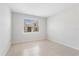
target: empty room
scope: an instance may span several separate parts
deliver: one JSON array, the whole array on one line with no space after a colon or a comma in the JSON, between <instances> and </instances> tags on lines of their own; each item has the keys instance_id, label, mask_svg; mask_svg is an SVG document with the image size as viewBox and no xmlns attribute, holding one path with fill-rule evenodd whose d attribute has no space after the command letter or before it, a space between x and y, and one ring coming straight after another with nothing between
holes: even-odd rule
<instances>
[{"instance_id":1,"label":"empty room","mask_svg":"<svg viewBox=\"0 0 79 59\"><path fill-rule=\"evenodd\" d=\"M0 3L0 56L79 56L79 4L77 3Z\"/></svg>"}]
</instances>

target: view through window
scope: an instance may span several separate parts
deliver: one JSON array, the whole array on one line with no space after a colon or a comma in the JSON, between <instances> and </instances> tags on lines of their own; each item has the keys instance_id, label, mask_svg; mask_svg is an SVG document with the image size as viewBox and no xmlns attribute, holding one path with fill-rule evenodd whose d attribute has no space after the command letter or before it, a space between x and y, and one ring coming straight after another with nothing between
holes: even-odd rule
<instances>
[{"instance_id":1,"label":"view through window","mask_svg":"<svg viewBox=\"0 0 79 59\"><path fill-rule=\"evenodd\" d=\"M24 19L24 32L38 32L39 30L38 21L36 20L28 19Z\"/></svg>"}]
</instances>

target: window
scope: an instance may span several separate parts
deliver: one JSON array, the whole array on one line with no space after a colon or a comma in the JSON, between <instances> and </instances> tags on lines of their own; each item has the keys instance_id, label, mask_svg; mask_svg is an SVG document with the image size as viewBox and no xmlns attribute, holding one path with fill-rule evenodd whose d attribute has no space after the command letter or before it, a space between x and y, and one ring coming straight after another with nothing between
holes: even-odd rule
<instances>
[{"instance_id":1,"label":"window","mask_svg":"<svg viewBox=\"0 0 79 59\"><path fill-rule=\"evenodd\" d=\"M39 30L38 21L37 20L25 19L24 20L24 32L38 32Z\"/></svg>"}]
</instances>

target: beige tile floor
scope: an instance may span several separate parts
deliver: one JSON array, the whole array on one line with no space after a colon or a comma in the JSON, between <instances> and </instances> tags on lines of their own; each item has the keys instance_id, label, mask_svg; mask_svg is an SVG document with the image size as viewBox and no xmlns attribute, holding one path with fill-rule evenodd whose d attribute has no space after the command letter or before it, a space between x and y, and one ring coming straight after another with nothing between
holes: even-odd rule
<instances>
[{"instance_id":1,"label":"beige tile floor","mask_svg":"<svg viewBox=\"0 0 79 59\"><path fill-rule=\"evenodd\" d=\"M40 40L42 41L37 41L22 43L16 44L12 45L12 46L7 54L7 56L78 56L79 55L79 51L75 49L71 48L68 47L54 42L52 42L48 40Z\"/></svg>"}]
</instances>

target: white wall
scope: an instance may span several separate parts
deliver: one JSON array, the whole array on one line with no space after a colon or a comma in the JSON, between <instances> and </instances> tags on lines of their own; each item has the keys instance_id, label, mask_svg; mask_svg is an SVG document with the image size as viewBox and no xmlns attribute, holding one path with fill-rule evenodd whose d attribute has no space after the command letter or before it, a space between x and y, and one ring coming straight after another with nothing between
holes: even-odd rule
<instances>
[{"instance_id":1,"label":"white wall","mask_svg":"<svg viewBox=\"0 0 79 59\"><path fill-rule=\"evenodd\" d=\"M13 30L11 31L13 31L12 35L12 39L13 43L25 42L30 41L37 40L41 40L45 39L46 33L45 34L46 30L46 25L45 27L46 23L46 19L41 17L33 16L24 14L16 13L13 12L12 15L12 22ZM32 32L24 33L24 19L27 19L30 18L34 20L38 20L39 22L39 32Z\"/></svg>"},{"instance_id":2,"label":"white wall","mask_svg":"<svg viewBox=\"0 0 79 59\"><path fill-rule=\"evenodd\" d=\"M68 46L74 48L79 49L79 6L78 8L76 7L74 8L73 8L63 11L58 14L52 16L48 18L47 25L48 29L47 27L48 34L48 38L49 40L57 42Z\"/></svg>"},{"instance_id":3,"label":"white wall","mask_svg":"<svg viewBox=\"0 0 79 59\"><path fill-rule=\"evenodd\" d=\"M7 52L10 46L11 32L11 16L9 8L7 6L0 4L0 55L5 55Z\"/></svg>"}]
</instances>

